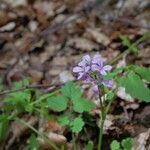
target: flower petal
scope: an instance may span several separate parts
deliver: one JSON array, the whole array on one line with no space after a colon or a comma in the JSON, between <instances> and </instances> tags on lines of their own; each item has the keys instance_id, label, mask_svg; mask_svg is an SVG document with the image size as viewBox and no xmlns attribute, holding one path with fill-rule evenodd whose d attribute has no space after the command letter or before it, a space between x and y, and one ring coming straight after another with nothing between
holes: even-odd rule
<instances>
[{"instance_id":1,"label":"flower petal","mask_svg":"<svg viewBox=\"0 0 150 150\"><path fill-rule=\"evenodd\" d=\"M103 68L99 70L101 71L99 71L101 75L106 75L108 73L103 69Z\"/></svg>"},{"instance_id":2,"label":"flower petal","mask_svg":"<svg viewBox=\"0 0 150 150\"><path fill-rule=\"evenodd\" d=\"M108 65L106 65L102 68L106 71L110 71L112 68L112 66Z\"/></svg>"},{"instance_id":3,"label":"flower petal","mask_svg":"<svg viewBox=\"0 0 150 150\"><path fill-rule=\"evenodd\" d=\"M79 81L82 77L83 79L84 73L82 71L81 73L79 73L77 78Z\"/></svg>"},{"instance_id":4,"label":"flower petal","mask_svg":"<svg viewBox=\"0 0 150 150\"><path fill-rule=\"evenodd\" d=\"M88 62L90 65L91 59L92 58L88 55L86 55L82 57L82 60Z\"/></svg>"},{"instance_id":5,"label":"flower petal","mask_svg":"<svg viewBox=\"0 0 150 150\"><path fill-rule=\"evenodd\" d=\"M86 73L90 70L90 66L86 66L84 69L84 73L85 71Z\"/></svg>"},{"instance_id":6,"label":"flower petal","mask_svg":"<svg viewBox=\"0 0 150 150\"><path fill-rule=\"evenodd\" d=\"M82 72L83 70L84 69L78 66L77 66L73 68L73 72L76 73Z\"/></svg>"},{"instance_id":7,"label":"flower petal","mask_svg":"<svg viewBox=\"0 0 150 150\"><path fill-rule=\"evenodd\" d=\"M94 71L100 71L100 67L98 65L94 64L91 66L91 70Z\"/></svg>"},{"instance_id":8,"label":"flower petal","mask_svg":"<svg viewBox=\"0 0 150 150\"><path fill-rule=\"evenodd\" d=\"M103 80L102 83L103 85L109 87L110 89L113 85L113 81L111 80Z\"/></svg>"},{"instance_id":9,"label":"flower petal","mask_svg":"<svg viewBox=\"0 0 150 150\"><path fill-rule=\"evenodd\" d=\"M92 90L95 95L99 95L99 90L97 85L96 85L92 87Z\"/></svg>"},{"instance_id":10,"label":"flower petal","mask_svg":"<svg viewBox=\"0 0 150 150\"><path fill-rule=\"evenodd\" d=\"M84 67L87 66L87 62L84 60L82 60L82 61L78 63L78 66Z\"/></svg>"},{"instance_id":11,"label":"flower petal","mask_svg":"<svg viewBox=\"0 0 150 150\"><path fill-rule=\"evenodd\" d=\"M98 63L103 62L103 63L107 60L101 56L102 55L97 54L93 56L92 63L100 64Z\"/></svg>"}]
</instances>

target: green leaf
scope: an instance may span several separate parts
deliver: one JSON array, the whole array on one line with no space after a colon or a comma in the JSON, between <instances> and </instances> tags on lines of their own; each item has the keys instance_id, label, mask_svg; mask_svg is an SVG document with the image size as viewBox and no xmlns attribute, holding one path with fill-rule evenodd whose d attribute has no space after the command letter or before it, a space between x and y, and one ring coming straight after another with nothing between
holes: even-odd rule
<instances>
[{"instance_id":1,"label":"green leaf","mask_svg":"<svg viewBox=\"0 0 150 150\"><path fill-rule=\"evenodd\" d=\"M70 121L68 116L60 116L58 119L58 123L62 126L64 126L69 125Z\"/></svg>"},{"instance_id":2,"label":"green leaf","mask_svg":"<svg viewBox=\"0 0 150 150\"><path fill-rule=\"evenodd\" d=\"M121 148L120 149L120 144L117 140L113 140L110 146L111 148L111 150L120 150Z\"/></svg>"},{"instance_id":3,"label":"green leaf","mask_svg":"<svg viewBox=\"0 0 150 150\"><path fill-rule=\"evenodd\" d=\"M134 43L132 44L127 36L120 36L121 40L122 40L122 44L126 46L130 49L130 51L137 54L139 51L139 49Z\"/></svg>"},{"instance_id":4,"label":"green leaf","mask_svg":"<svg viewBox=\"0 0 150 150\"><path fill-rule=\"evenodd\" d=\"M133 44L132 44L130 48L130 51L136 54L138 53L140 49L136 46Z\"/></svg>"},{"instance_id":5,"label":"green leaf","mask_svg":"<svg viewBox=\"0 0 150 150\"><path fill-rule=\"evenodd\" d=\"M49 108L55 111L56 111L60 112L65 110L67 107L68 99L66 97L62 96L54 96L50 97L47 99Z\"/></svg>"},{"instance_id":6,"label":"green leaf","mask_svg":"<svg viewBox=\"0 0 150 150\"><path fill-rule=\"evenodd\" d=\"M86 99L82 98L78 99L73 100L73 109L75 112L82 113L86 111L88 112L95 108L96 107L95 103Z\"/></svg>"},{"instance_id":7,"label":"green leaf","mask_svg":"<svg viewBox=\"0 0 150 150\"><path fill-rule=\"evenodd\" d=\"M9 122L7 118L9 116L4 115L0 115L0 141L6 140L5 139L7 136L8 132Z\"/></svg>"},{"instance_id":8,"label":"green leaf","mask_svg":"<svg viewBox=\"0 0 150 150\"><path fill-rule=\"evenodd\" d=\"M88 143L86 147L86 150L93 150L94 149L94 145L92 141L88 141Z\"/></svg>"},{"instance_id":9,"label":"green leaf","mask_svg":"<svg viewBox=\"0 0 150 150\"><path fill-rule=\"evenodd\" d=\"M77 133L79 133L82 129L85 123L84 122L82 118L80 117L78 117L74 119L73 122L72 121L70 125L72 132Z\"/></svg>"},{"instance_id":10,"label":"green leaf","mask_svg":"<svg viewBox=\"0 0 150 150\"><path fill-rule=\"evenodd\" d=\"M132 149L133 139L131 138L125 138L127 139L123 139L121 143L121 144L124 149L125 150L131 150Z\"/></svg>"},{"instance_id":11,"label":"green leaf","mask_svg":"<svg viewBox=\"0 0 150 150\"><path fill-rule=\"evenodd\" d=\"M144 79L150 82L150 69L145 67L135 66L134 67L134 71L138 74Z\"/></svg>"},{"instance_id":12,"label":"green leaf","mask_svg":"<svg viewBox=\"0 0 150 150\"><path fill-rule=\"evenodd\" d=\"M110 80L118 77L116 76L123 71L125 67L121 67L116 69L113 70L113 71L106 73L108 74L104 76L105 81L106 80Z\"/></svg>"},{"instance_id":13,"label":"green leaf","mask_svg":"<svg viewBox=\"0 0 150 150\"><path fill-rule=\"evenodd\" d=\"M26 103L25 108L26 111L28 112L32 112L33 110L33 105L29 103Z\"/></svg>"},{"instance_id":14,"label":"green leaf","mask_svg":"<svg viewBox=\"0 0 150 150\"><path fill-rule=\"evenodd\" d=\"M71 81L70 81L66 83L61 89L62 94L67 97L71 99L72 101L72 99L76 99L80 98L82 94L81 89L76 86L76 84Z\"/></svg>"},{"instance_id":15,"label":"green leaf","mask_svg":"<svg viewBox=\"0 0 150 150\"><path fill-rule=\"evenodd\" d=\"M14 82L14 88L17 89L28 86L30 81L28 80L30 79L25 79L20 81Z\"/></svg>"},{"instance_id":16,"label":"green leaf","mask_svg":"<svg viewBox=\"0 0 150 150\"><path fill-rule=\"evenodd\" d=\"M110 101L114 98L115 94L113 91L109 91L106 96L106 100Z\"/></svg>"},{"instance_id":17,"label":"green leaf","mask_svg":"<svg viewBox=\"0 0 150 150\"><path fill-rule=\"evenodd\" d=\"M32 134L29 140L28 150L39 150L40 146L35 135L33 134Z\"/></svg>"},{"instance_id":18,"label":"green leaf","mask_svg":"<svg viewBox=\"0 0 150 150\"><path fill-rule=\"evenodd\" d=\"M133 72L130 72L128 75L119 79L119 84L124 87L125 87L125 89L126 93L130 94L133 98L138 98L136 99L142 100L146 102L150 102L150 90L146 87L144 83L140 78L138 75Z\"/></svg>"},{"instance_id":19,"label":"green leaf","mask_svg":"<svg viewBox=\"0 0 150 150\"><path fill-rule=\"evenodd\" d=\"M122 40L122 44L129 47L131 46L131 43L128 37L126 36L120 36L121 40Z\"/></svg>"}]
</instances>

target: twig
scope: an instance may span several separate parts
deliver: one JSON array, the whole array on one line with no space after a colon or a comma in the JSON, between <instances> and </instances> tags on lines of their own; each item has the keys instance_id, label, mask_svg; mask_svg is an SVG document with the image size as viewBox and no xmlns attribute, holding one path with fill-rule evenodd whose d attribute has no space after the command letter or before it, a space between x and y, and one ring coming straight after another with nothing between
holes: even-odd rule
<instances>
[{"instance_id":1,"label":"twig","mask_svg":"<svg viewBox=\"0 0 150 150\"><path fill-rule=\"evenodd\" d=\"M4 95L17 92L19 91L23 91L29 89L36 89L45 88L49 88L49 87L52 89L48 91L52 91L51 92L55 90L62 85L64 84L60 84L56 85L58 84L52 85L53 84L48 85L44 85L40 84L38 85L30 85L17 89L11 90L7 90L0 92L0 96L3 95Z\"/></svg>"}]
</instances>

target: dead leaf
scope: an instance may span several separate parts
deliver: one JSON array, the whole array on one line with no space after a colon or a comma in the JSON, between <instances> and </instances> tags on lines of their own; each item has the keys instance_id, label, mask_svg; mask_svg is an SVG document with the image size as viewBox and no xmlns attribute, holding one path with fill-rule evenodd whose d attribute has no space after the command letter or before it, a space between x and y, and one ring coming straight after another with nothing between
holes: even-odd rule
<instances>
[{"instance_id":1,"label":"dead leaf","mask_svg":"<svg viewBox=\"0 0 150 150\"><path fill-rule=\"evenodd\" d=\"M150 129L147 130L147 131L140 134L134 138L134 142L132 148L134 150L149 150L150 146L150 144L146 142L150 139Z\"/></svg>"},{"instance_id":2,"label":"dead leaf","mask_svg":"<svg viewBox=\"0 0 150 150\"><path fill-rule=\"evenodd\" d=\"M91 41L85 38L72 38L74 39L69 39L67 43L68 46L72 46L76 48L77 49L79 49L85 51L92 51L94 49L98 49L98 45Z\"/></svg>"},{"instance_id":3,"label":"dead leaf","mask_svg":"<svg viewBox=\"0 0 150 150\"><path fill-rule=\"evenodd\" d=\"M88 33L86 33L88 37L97 42L98 43L105 45L103 46L108 46L108 45L110 42L110 40L105 34L98 30L90 28L89 28L85 31Z\"/></svg>"}]
</instances>

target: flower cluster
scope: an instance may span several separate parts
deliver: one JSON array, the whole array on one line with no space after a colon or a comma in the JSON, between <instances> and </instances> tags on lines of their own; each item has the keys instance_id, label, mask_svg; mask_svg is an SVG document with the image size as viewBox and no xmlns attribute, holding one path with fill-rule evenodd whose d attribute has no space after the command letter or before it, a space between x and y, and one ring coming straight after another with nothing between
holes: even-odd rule
<instances>
[{"instance_id":1,"label":"flower cluster","mask_svg":"<svg viewBox=\"0 0 150 150\"><path fill-rule=\"evenodd\" d=\"M92 57L94 58L92 58L88 55L83 56L81 61L79 62L77 66L73 68L73 72L77 74L77 79L79 80L83 80L90 83L94 83L93 91L95 94L99 94L99 90L98 87L99 85L103 85L107 87L112 87L113 82L111 81L113 80L104 80L104 76L113 68L111 66L106 64L106 60L98 54L97 54Z\"/></svg>"}]
</instances>

